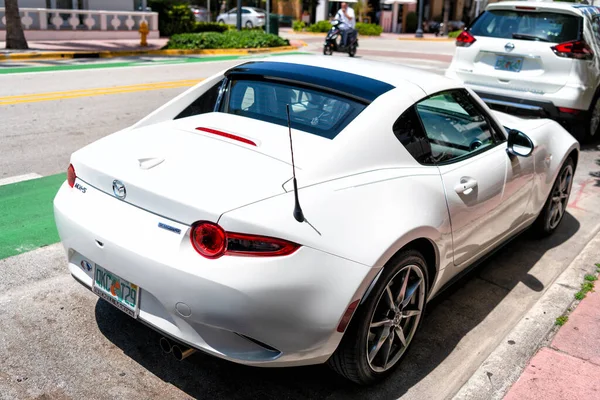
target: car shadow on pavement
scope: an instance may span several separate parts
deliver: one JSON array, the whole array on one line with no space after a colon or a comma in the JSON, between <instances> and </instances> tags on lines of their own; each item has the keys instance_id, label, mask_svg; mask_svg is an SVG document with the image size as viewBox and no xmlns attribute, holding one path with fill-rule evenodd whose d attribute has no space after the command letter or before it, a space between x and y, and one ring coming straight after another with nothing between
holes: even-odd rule
<instances>
[{"instance_id":1,"label":"car shadow on pavement","mask_svg":"<svg viewBox=\"0 0 600 400\"><path fill-rule=\"evenodd\" d=\"M95 310L98 327L104 336L123 351L128 356L157 377L175 386L190 396L196 398L227 399L322 399L397 399L425 378L445 360L460 343L463 338L483 321L503 300L510 291L521 283L536 292L541 292L545 286L529 272L546 252L564 243L579 230L580 224L571 214L566 213L563 221L553 236L539 240L529 231L524 232L486 261L472 270L430 302L424 322L402 364L390 377L376 386L362 387L345 380L324 366L285 368L256 368L239 365L197 352L181 362L176 361L172 355L162 353L158 344L161 335L144 325L133 320L104 301L98 300ZM478 366L460 365L446 365L449 374L458 368L474 368Z\"/></svg>"}]
</instances>

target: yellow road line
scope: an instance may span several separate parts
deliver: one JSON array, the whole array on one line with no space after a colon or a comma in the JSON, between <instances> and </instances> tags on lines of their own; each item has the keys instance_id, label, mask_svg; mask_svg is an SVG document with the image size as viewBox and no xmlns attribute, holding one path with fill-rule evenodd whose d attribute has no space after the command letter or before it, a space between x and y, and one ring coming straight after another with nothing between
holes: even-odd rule
<instances>
[{"instance_id":1,"label":"yellow road line","mask_svg":"<svg viewBox=\"0 0 600 400\"><path fill-rule=\"evenodd\" d=\"M156 90L176 88L186 87L190 87L202 81L202 79L198 80L185 80L153 83L132 85L119 86L104 88L99 88L75 90L69 91L40 93L24 95L19 95L0 97L0 106L5 105L9 105L47 101L53 101L67 99L96 96Z\"/></svg>"}]
</instances>

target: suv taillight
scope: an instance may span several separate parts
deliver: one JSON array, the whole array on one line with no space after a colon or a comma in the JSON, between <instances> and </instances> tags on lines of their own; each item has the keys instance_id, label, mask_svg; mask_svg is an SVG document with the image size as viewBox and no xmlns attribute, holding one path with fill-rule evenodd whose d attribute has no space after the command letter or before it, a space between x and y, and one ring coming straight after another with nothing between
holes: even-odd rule
<instances>
[{"instance_id":1,"label":"suv taillight","mask_svg":"<svg viewBox=\"0 0 600 400\"><path fill-rule=\"evenodd\" d=\"M567 58L571 58L583 60L588 60L592 59L594 54L592 50L587 43L583 40L576 40L562 43L552 47L551 48L556 55L560 57Z\"/></svg>"},{"instance_id":2,"label":"suv taillight","mask_svg":"<svg viewBox=\"0 0 600 400\"><path fill-rule=\"evenodd\" d=\"M275 238L255 235L227 232L217 224L206 221L199 221L192 225L190 237L192 245L199 254L210 259L215 259L225 255L231 255L257 257L282 256L292 254L300 247L298 244Z\"/></svg>"},{"instance_id":3,"label":"suv taillight","mask_svg":"<svg viewBox=\"0 0 600 400\"><path fill-rule=\"evenodd\" d=\"M467 31L462 31L458 36L456 40L456 46L463 47L468 47L476 41L476 38L471 34Z\"/></svg>"},{"instance_id":4,"label":"suv taillight","mask_svg":"<svg viewBox=\"0 0 600 400\"><path fill-rule=\"evenodd\" d=\"M75 183L76 178L76 173L72 164L70 164L68 168L67 175L67 181L70 187L73 188Z\"/></svg>"}]
</instances>

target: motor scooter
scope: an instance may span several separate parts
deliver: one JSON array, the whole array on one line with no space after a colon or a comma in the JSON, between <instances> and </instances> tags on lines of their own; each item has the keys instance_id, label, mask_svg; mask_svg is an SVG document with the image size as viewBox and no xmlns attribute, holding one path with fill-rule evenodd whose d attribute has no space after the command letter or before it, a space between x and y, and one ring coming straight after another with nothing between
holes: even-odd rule
<instances>
[{"instance_id":1,"label":"motor scooter","mask_svg":"<svg viewBox=\"0 0 600 400\"><path fill-rule=\"evenodd\" d=\"M330 21L332 26L325 39L323 50L323 55L332 55L333 52L343 52L348 53L350 57L354 57L356 53L358 45L358 35L357 31L353 29L348 32L347 41L347 45L342 45L342 35L341 28L342 22L339 20Z\"/></svg>"}]
</instances>

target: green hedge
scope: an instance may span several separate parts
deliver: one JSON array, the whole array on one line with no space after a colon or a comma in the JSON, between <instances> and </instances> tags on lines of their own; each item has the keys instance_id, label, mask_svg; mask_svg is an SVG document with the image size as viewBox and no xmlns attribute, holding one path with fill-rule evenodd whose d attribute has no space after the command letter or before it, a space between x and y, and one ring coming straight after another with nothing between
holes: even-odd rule
<instances>
[{"instance_id":1,"label":"green hedge","mask_svg":"<svg viewBox=\"0 0 600 400\"><path fill-rule=\"evenodd\" d=\"M458 30L454 31L448 33L448 38L457 38L460 34L463 31L461 30Z\"/></svg>"},{"instance_id":2,"label":"green hedge","mask_svg":"<svg viewBox=\"0 0 600 400\"><path fill-rule=\"evenodd\" d=\"M292 24L293 31L298 32L299 32L303 31L306 26L306 25L303 21L295 20Z\"/></svg>"},{"instance_id":3,"label":"green hedge","mask_svg":"<svg viewBox=\"0 0 600 400\"><path fill-rule=\"evenodd\" d=\"M331 28L331 24L329 21L325 21L323 20L309 26L306 30L310 32L328 32Z\"/></svg>"},{"instance_id":4,"label":"green hedge","mask_svg":"<svg viewBox=\"0 0 600 400\"><path fill-rule=\"evenodd\" d=\"M252 30L246 31L235 31L231 30L223 33L209 32L201 33L181 34L172 36L166 46L167 49L231 49L254 48L279 47L289 45L289 41L278 36L259 31Z\"/></svg>"},{"instance_id":5,"label":"green hedge","mask_svg":"<svg viewBox=\"0 0 600 400\"><path fill-rule=\"evenodd\" d=\"M356 30L358 31L359 35L370 36L380 36L382 32L383 28L379 25L375 24L363 23L358 22L357 24L356 22Z\"/></svg>"},{"instance_id":6,"label":"green hedge","mask_svg":"<svg viewBox=\"0 0 600 400\"><path fill-rule=\"evenodd\" d=\"M228 30L228 26L214 22L196 22L196 23L192 32L196 33L207 32L217 32L221 33ZM189 32L177 32L180 33L191 33Z\"/></svg>"}]
</instances>

